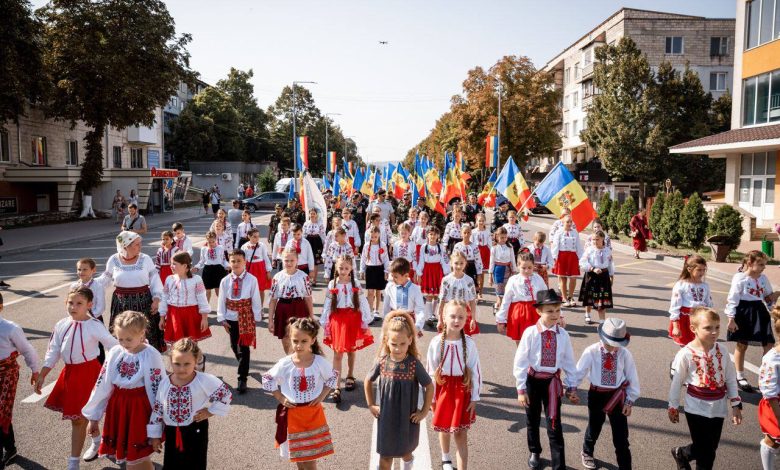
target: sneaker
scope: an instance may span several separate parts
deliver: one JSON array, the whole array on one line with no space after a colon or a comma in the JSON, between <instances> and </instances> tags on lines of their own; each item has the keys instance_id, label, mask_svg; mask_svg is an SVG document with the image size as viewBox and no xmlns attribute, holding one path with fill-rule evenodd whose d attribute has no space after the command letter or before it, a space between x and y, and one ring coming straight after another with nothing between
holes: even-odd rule
<instances>
[{"instance_id":1,"label":"sneaker","mask_svg":"<svg viewBox=\"0 0 780 470\"><path fill-rule=\"evenodd\" d=\"M17 450L15 447L9 450L6 450L2 458L2 463L5 467L6 466L12 462L18 454L17 455Z\"/></svg>"},{"instance_id":2,"label":"sneaker","mask_svg":"<svg viewBox=\"0 0 780 470\"><path fill-rule=\"evenodd\" d=\"M675 447L671 449L671 453L676 463L678 470L692 470L688 460L684 454L682 447Z\"/></svg>"},{"instance_id":3,"label":"sneaker","mask_svg":"<svg viewBox=\"0 0 780 470\"><path fill-rule=\"evenodd\" d=\"M454 470L454 467L452 462L450 461L443 461L442 464L442 470Z\"/></svg>"},{"instance_id":4,"label":"sneaker","mask_svg":"<svg viewBox=\"0 0 780 470\"><path fill-rule=\"evenodd\" d=\"M583 452L581 454L582 464L584 468L589 469L596 469L597 467L594 457Z\"/></svg>"},{"instance_id":5,"label":"sneaker","mask_svg":"<svg viewBox=\"0 0 780 470\"><path fill-rule=\"evenodd\" d=\"M96 460L98 457L98 452L101 441L100 437L90 440L90 445L86 452L83 454L82 459L86 462L90 462Z\"/></svg>"},{"instance_id":6,"label":"sneaker","mask_svg":"<svg viewBox=\"0 0 780 470\"><path fill-rule=\"evenodd\" d=\"M592 324L593 322L593 321L590 314L589 313L585 313L585 317L584 317L586 324Z\"/></svg>"}]
</instances>

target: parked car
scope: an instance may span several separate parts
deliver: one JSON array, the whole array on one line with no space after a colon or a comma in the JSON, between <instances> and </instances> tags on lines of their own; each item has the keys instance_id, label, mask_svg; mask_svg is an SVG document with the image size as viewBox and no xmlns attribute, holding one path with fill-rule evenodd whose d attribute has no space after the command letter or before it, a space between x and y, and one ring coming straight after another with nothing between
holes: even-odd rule
<instances>
[{"instance_id":1,"label":"parked car","mask_svg":"<svg viewBox=\"0 0 780 470\"><path fill-rule=\"evenodd\" d=\"M538 197L534 195L534 199L535 201L536 207L532 208L531 211L534 214L552 214L552 213L547 207L543 205Z\"/></svg>"},{"instance_id":2,"label":"parked car","mask_svg":"<svg viewBox=\"0 0 780 470\"><path fill-rule=\"evenodd\" d=\"M279 192L283 192L287 193L289 191L289 187L292 180L292 178L282 178L277 182L275 187L275 191ZM313 178L320 191L324 191L324 184L322 178Z\"/></svg>"},{"instance_id":3,"label":"parked car","mask_svg":"<svg viewBox=\"0 0 780 470\"><path fill-rule=\"evenodd\" d=\"M254 212L259 209L274 209L275 205L278 204L286 206L288 198L288 194L284 192L264 192L252 197L242 200L243 207L250 212Z\"/></svg>"}]
</instances>

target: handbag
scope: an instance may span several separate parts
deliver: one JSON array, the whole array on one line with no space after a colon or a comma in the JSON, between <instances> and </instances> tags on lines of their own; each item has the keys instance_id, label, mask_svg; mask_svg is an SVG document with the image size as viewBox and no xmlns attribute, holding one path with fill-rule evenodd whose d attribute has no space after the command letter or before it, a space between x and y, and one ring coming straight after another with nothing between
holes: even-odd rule
<instances>
[{"instance_id":1,"label":"handbag","mask_svg":"<svg viewBox=\"0 0 780 470\"><path fill-rule=\"evenodd\" d=\"M629 232L629 236L631 236L633 238L637 236L638 232L637 230L633 230Z\"/></svg>"}]
</instances>

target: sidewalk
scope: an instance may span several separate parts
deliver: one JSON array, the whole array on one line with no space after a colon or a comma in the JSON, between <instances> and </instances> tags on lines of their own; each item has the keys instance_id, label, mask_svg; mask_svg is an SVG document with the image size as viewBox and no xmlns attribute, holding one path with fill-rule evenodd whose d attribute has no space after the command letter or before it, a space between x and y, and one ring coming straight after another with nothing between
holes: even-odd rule
<instances>
[{"instance_id":1,"label":"sidewalk","mask_svg":"<svg viewBox=\"0 0 780 470\"><path fill-rule=\"evenodd\" d=\"M9 229L0 231L0 235L4 243L0 250L0 256L4 256L34 251L41 248L52 247L65 243L78 242L118 234L120 230L120 224L112 218L107 219L86 219L73 222ZM206 215L211 216L211 212L205 214L201 205L179 209L171 213L156 214L146 217L147 225L150 231L155 228L170 226L177 221L183 222L197 219Z\"/></svg>"}]
</instances>

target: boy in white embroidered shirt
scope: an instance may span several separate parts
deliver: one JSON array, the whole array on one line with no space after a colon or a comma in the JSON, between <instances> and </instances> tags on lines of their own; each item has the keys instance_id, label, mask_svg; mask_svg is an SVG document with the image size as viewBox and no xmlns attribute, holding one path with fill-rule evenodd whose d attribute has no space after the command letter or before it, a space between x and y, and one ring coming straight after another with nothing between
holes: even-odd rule
<instances>
[{"instance_id":1,"label":"boy in white embroidered shirt","mask_svg":"<svg viewBox=\"0 0 780 470\"><path fill-rule=\"evenodd\" d=\"M425 301L420 287L412 282L410 278L411 268L409 261L404 258L396 258L390 265L390 271L392 282L388 282L384 292L382 319L386 317L389 312L396 310L401 310L407 312L414 319L418 337L423 337L422 331L425 323Z\"/></svg>"},{"instance_id":2,"label":"boy in white embroidered shirt","mask_svg":"<svg viewBox=\"0 0 780 470\"><path fill-rule=\"evenodd\" d=\"M292 233L290 232L291 220L289 217L285 216L281 218L279 231L275 234L272 249L272 259L277 269L281 269L281 254L288 242L292 237Z\"/></svg>"},{"instance_id":3,"label":"boy in white embroidered shirt","mask_svg":"<svg viewBox=\"0 0 780 470\"><path fill-rule=\"evenodd\" d=\"M176 244L178 251L184 251L188 252L192 257L193 253L193 249L192 240L185 235L183 223L177 222L172 225L172 231L174 235L174 243Z\"/></svg>"}]
</instances>

